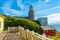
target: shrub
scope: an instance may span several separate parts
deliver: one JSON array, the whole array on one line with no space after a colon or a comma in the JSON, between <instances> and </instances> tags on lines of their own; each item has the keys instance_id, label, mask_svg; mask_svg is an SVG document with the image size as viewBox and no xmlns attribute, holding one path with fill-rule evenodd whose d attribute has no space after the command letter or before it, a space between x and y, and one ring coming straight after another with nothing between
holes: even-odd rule
<instances>
[{"instance_id":1,"label":"shrub","mask_svg":"<svg viewBox=\"0 0 60 40\"><path fill-rule=\"evenodd\" d=\"M18 18L10 16L6 16L5 14L6 19L5 20L5 24L6 28L8 26L19 26L19 25L27 29L32 30L33 30L38 33L40 32L40 28L38 24L35 22L31 20L23 18Z\"/></svg>"}]
</instances>

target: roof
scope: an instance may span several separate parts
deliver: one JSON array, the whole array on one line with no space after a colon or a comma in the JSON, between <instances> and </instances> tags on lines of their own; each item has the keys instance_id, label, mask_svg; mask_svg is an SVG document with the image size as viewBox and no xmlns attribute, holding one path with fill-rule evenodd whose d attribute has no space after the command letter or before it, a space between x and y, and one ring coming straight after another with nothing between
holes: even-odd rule
<instances>
[{"instance_id":1,"label":"roof","mask_svg":"<svg viewBox=\"0 0 60 40\"><path fill-rule=\"evenodd\" d=\"M0 17L5 18L4 16L0 14Z\"/></svg>"},{"instance_id":2,"label":"roof","mask_svg":"<svg viewBox=\"0 0 60 40\"><path fill-rule=\"evenodd\" d=\"M40 27L44 30L54 30L56 29L52 26L42 26Z\"/></svg>"}]
</instances>

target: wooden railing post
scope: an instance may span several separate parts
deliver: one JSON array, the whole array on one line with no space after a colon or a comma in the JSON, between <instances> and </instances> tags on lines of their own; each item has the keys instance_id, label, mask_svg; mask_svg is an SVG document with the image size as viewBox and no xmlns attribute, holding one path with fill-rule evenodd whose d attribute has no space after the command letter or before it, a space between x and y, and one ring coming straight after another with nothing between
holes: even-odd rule
<instances>
[{"instance_id":1,"label":"wooden railing post","mask_svg":"<svg viewBox=\"0 0 60 40\"><path fill-rule=\"evenodd\" d=\"M28 35L29 30L27 28L26 30L26 40L28 40L28 37L29 33Z\"/></svg>"},{"instance_id":2,"label":"wooden railing post","mask_svg":"<svg viewBox=\"0 0 60 40\"><path fill-rule=\"evenodd\" d=\"M20 34L24 37L25 40L54 40L46 37L46 36L35 33L34 31L30 31L27 29L24 30L24 28L19 26L19 30Z\"/></svg>"},{"instance_id":3,"label":"wooden railing post","mask_svg":"<svg viewBox=\"0 0 60 40\"><path fill-rule=\"evenodd\" d=\"M30 32L33 32L31 33L32 37L32 40L33 40L34 30Z\"/></svg>"}]
</instances>

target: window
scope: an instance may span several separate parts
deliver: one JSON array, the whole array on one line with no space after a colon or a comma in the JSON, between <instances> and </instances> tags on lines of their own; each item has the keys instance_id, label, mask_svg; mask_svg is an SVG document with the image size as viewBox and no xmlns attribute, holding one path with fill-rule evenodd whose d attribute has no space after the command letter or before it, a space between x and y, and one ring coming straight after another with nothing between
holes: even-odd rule
<instances>
[{"instance_id":1,"label":"window","mask_svg":"<svg viewBox=\"0 0 60 40\"><path fill-rule=\"evenodd\" d=\"M1 20L0 22L0 29L1 27Z\"/></svg>"},{"instance_id":2,"label":"window","mask_svg":"<svg viewBox=\"0 0 60 40\"><path fill-rule=\"evenodd\" d=\"M47 30L46 32L48 32Z\"/></svg>"},{"instance_id":3,"label":"window","mask_svg":"<svg viewBox=\"0 0 60 40\"><path fill-rule=\"evenodd\" d=\"M54 30L53 31L54 33Z\"/></svg>"}]
</instances>

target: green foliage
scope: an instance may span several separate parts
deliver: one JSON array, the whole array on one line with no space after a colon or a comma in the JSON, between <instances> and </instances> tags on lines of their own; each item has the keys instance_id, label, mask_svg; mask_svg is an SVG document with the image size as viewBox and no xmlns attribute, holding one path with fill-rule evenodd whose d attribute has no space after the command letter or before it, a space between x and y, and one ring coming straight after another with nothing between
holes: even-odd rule
<instances>
[{"instance_id":1,"label":"green foliage","mask_svg":"<svg viewBox=\"0 0 60 40\"><path fill-rule=\"evenodd\" d=\"M39 25L36 23L28 19L20 18L20 25L31 30L33 30L38 31L39 29Z\"/></svg>"},{"instance_id":2,"label":"green foliage","mask_svg":"<svg viewBox=\"0 0 60 40\"><path fill-rule=\"evenodd\" d=\"M3 15L5 16L5 25L7 30L7 26L12 26L10 27L15 26L21 26L25 28L31 30L33 30L38 33L41 31L39 31L40 29L39 25L35 22L31 20L23 18L18 18L10 16Z\"/></svg>"},{"instance_id":3,"label":"green foliage","mask_svg":"<svg viewBox=\"0 0 60 40\"><path fill-rule=\"evenodd\" d=\"M41 25L39 21L35 20L33 21L35 22L40 25Z\"/></svg>"}]
</instances>

